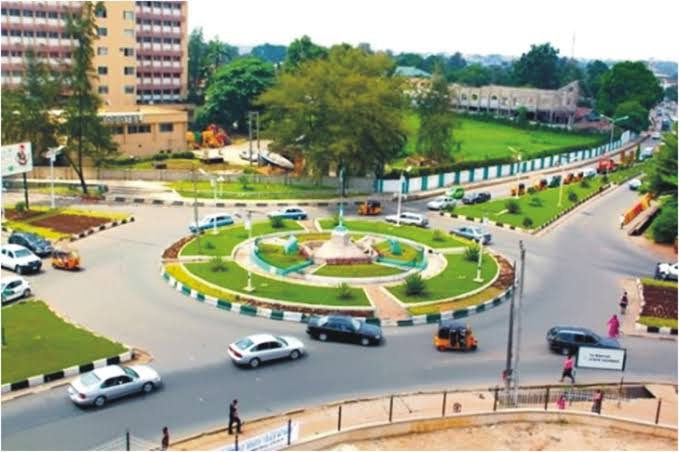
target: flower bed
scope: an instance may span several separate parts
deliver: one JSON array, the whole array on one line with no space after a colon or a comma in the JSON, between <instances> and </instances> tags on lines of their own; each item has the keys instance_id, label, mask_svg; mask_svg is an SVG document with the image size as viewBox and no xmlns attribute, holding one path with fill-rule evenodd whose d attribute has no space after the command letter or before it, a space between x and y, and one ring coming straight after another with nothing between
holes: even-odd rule
<instances>
[{"instance_id":1,"label":"flower bed","mask_svg":"<svg viewBox=\"0 0 679 452\"><path fill-rule=\"evenodd\" d=\"M639 323L645 324L649 326L665 326L673 328L677 328L677 317L678 313L677 300L677 284L662 283L651 280L642 280L642 287L644 303L640 313L640 318Z\"/></svg>"}]
</instances>

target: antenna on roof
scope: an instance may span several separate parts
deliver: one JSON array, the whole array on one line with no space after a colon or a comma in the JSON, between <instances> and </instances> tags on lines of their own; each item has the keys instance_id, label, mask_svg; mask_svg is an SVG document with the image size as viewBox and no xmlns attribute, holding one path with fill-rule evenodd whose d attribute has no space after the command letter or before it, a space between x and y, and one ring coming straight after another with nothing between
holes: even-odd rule
<instances>
[{"instance_id":1,"label":"antenna on roof","mask_svg":"<svg viewBox=\"0 0 679 452\"><path fill-rule=\"evenodd\" d=\"M575 40L576 36L574 32L573 34L572 39L571 57L572 60L574 60L574 54L575 44Z\"/></svg>"}]
</instances>

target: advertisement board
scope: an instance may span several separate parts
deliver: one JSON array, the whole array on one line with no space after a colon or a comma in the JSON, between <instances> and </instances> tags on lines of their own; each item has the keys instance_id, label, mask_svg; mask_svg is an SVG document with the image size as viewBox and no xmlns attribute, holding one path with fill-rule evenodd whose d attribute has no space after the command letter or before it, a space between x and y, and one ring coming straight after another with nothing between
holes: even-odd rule
<instances>
[{"instance_id":1,"label":"advertisement board","mask_svg":"<svg viewBox=\"0 0 679 452\"><path fill-rule=\"evenodd\" d=\"M239 441L237 450L235 444L226 445L215 450L224 451L259 451L263 450L268 451L276 450L281 447L287 446L288 442L288 435L290 435L290 444L298 439L299 435L299 422L290 422L290 431L288 424L283 425L275 429L250 438Z\"/></svg>"},{"instance_id":2,"label":"advertisement board","mask_svg":"<svg viewBox=\"0 0 679 452\"><path fill-rule=\"evenodd\" d=\"M626 349L605 348L581 346L578 350L576 362L576 367L583 368L610 370L624 371L626 363Z\"/></svg>"},{"instance_id":3,"label":"advertisement board","mask_svg":"<svg viewBox=\"0 0 679 452\"><path fill-rule=\"evenodd\" d=\"M21 143L3 146L0 148L1 156L2 177L3 177L32 171L33 167L31 142L28 142Z\"/></svg>"}]
</instances>

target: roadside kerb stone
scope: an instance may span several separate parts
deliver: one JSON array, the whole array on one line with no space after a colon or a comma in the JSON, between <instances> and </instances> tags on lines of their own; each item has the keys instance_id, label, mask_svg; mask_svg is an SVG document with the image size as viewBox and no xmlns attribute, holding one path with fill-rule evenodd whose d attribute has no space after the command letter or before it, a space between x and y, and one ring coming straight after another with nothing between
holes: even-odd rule
<instances>
[{"instance_id":1,"label":"roadside kerb stone","mask_svg":"<svg viewBox=\"0 0 679 452\"><path fill-rule=\"evenodd\" d=\"M645 301L643 293L643 286L640 279L636 279L636 283L639 296L640 300L640 306L639 311L636 317L635 324L635 330L639 332L645 333L649 333L667 336L678 336L678 329L675 328L650 326L640 323L641 312L642 312L645 305Z\"/></svg>"}]
</instances>

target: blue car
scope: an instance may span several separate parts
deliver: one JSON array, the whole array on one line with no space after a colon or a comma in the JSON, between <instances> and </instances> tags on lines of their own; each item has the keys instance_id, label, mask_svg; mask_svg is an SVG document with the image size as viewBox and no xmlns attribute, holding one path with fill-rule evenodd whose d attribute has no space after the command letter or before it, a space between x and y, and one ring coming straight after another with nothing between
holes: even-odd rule
<instances>
[{"instance_id":1,"label":"blue car","mask_svg":"<svg viewBox=\"0 0 679 452\"><path fill-rule=\"evenodd\" d=\"M451 234L455 235L472 240L478 243L483 243L481 244L486 245L491 242L492 238L491 234L486 232L482 228L476 227L463 226L461 227L455 228L450 231Z\"/></svg>"},{"instance_id":2,"label":"blue car","mask_svg":"<svg viewBox=\"0 0 679 452\"><path fill-rule=\"evenodd\" d=\"M234 224L232 216L226 213L220 213L218 214L211 214L204 217L198 222L198 226L196 223L191 223L189 226L189 231L192 233L208 230L213 228L218 227L226 226Z\"/></svg>"},{"instance_id":3,"label":"blue car","mask_svg":"<svg viewBox=\"0 0 679 452\"><path fill-rule=\"evenodd\" d=\"M299 207L290 207L282 210L272 212L268 214L268 218L278 217L286 219L299 220L306 220L308 217L307 213Z\"/></svg>"}]
</instances>

